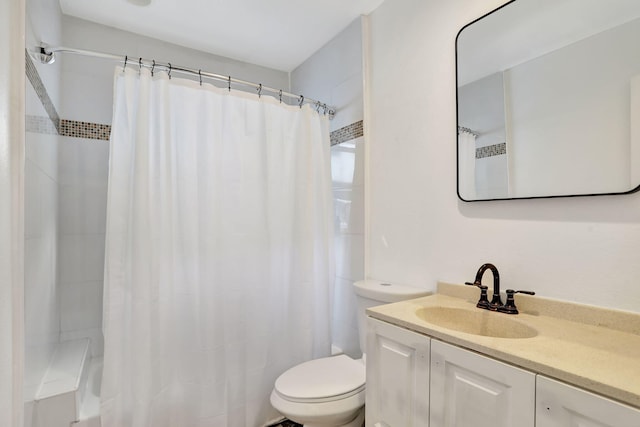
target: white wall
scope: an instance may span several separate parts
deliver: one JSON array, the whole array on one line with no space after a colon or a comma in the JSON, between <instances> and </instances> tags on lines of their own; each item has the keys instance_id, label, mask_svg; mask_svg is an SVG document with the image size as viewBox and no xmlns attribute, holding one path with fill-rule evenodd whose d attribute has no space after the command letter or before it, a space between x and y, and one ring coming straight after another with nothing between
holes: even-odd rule
<instances>
[{"instance_id":1,"label":"white wall","mask_svg":"<svg viewBox=\"0 0 640 427\"><path fill-rule=\"evenodd\" d=\"M0 63L0 425L10 427L22 426L22 390L24 334L23 327L23 255L24 225L23 221L24 135L24 86L25 82L24 61L24 34L25 6L24 1L0 1L0 49L3 53L4 60Z\"/></svg>"},{"instance_id":2,"label":"white wall","mask_svg":"<svg viewBox=\"0 0 640 427\"><path fill-rule=\"evenodd\" d=\"M532 196L548 194L582 194L626 191L637 186L640 182L630 182L629 147L631 122L629 113L630 81L640 71L640 56L632 54L640 37L640 20L635 20L511 68L505 72L510 122L510 159L512 188L518 196Z\"/></svg>"},{"instance_id":3,"label":"white wall","mask_svg":"<svg viewBox=\"0 0 640 427\"><path fill-rule=\"evenodd\" d=\"M63 42L65 46L120 55L127 55L135 62L141 57L175 64L251 81L275 88L283 88L286 92L289 88L288 73L230 59L190 49L72 17L63 16ZM66 55L64 59L61 116L65 119L110 124L112 112L112 91L115 66L114 61L75 55ZM188 78L182 74L176 74L177 78Z\"/></svg>"},{"instance_id":4,"label":"white wall","mask_svg":"<svg viewBox=\"0 0 640 427\"><path fill-rule=\"evenodd\" d=\"M466 203L459 201L456 196L455 36L462 26L503 3L497 0L396 0L383 3L371 16L371 103L369 183L371 194L368 210L370 229L368 249L371 261L367 276L434 289L437 280L461 283L472 278L482 262L494 262L500 270L504 288L529 289L543 296L635 311L640 311L640 287L637 283L640 272L640 195Z\"/></svg>"},{"instance_id":5,"label":"white wall","mask_svg":"<svg viewBox=\"0 0 640 427\"><path fill-rule=\"evenodd\" d=\"M364 138L360 137L332 147L332 182L335 211L335 242L336 264L335 301L333 324L333 342L351 356L359 357L360 353L358 337L355 295L353 288L353 281L364 279ZM350 25L291 73L292 92L302 94L329 104L337 108L338 113L330 125L333 131L363 119L362 19L356 19Z\"/></svg>"}]
</instances>

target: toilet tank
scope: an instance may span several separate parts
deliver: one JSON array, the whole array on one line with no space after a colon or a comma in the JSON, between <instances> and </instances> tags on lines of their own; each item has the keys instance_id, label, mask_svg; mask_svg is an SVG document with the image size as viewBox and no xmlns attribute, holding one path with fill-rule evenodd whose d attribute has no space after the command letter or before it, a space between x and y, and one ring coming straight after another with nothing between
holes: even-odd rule
<instances>
[{"instance_id":1,"label":"toilet tank","mask_svg":"<svg viewBox=\"0 0 640 427\"><path fill-rule=\"evenodd\" d=\"M430 295L432 292L422 289L405 285L393 284L382 281L370 279L354 282L358 312L358 327L360 346L361 351L365 353L366 349L367 321L366 309L371 307L420 297Z\"/></svg>"}]
</instances>

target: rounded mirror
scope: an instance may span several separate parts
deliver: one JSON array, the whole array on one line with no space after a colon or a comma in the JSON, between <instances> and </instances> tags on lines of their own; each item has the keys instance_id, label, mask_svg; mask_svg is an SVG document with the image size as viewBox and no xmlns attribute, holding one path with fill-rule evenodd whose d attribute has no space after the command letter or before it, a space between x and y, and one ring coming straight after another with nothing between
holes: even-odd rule
<instances>
[{"instance_id":1,"label":"rounded mirror","mask_svg":"<svg viewBox=\"0 0 640 427\"><path fill-rule=\"evenodd\" d=\"M630 193L640 189L640 19L640 0L514 0L464 27L459 33L456 42L458 143L458 196L465 201Z\"/></svg>"}]
</instances>

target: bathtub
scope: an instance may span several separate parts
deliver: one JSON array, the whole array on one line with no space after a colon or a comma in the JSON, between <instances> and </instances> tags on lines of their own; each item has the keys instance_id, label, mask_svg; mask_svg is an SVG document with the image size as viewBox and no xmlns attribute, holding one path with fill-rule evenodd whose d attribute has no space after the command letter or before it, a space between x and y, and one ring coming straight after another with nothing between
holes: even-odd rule
<instances>
[{"instance_id":1,"label":"bathtub","mask_svg":"<svg viewBox=\"0 0 640 427\"><path fill-rule=\"evenodd\" d=\"M87 381L80 405L80 409L79 420L71 424L72 427L101 427L100 416L100 392L102 376L103 358L92 358L90 363Z\"/></svg>"}]
</instances>

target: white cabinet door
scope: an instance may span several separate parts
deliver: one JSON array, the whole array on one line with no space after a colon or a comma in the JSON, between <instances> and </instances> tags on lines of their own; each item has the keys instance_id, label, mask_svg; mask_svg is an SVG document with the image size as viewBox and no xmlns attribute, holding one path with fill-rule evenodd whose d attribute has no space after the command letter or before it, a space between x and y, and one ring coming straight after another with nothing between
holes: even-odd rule
<instances>
[{"instance_id":1,"label":"white cabinet door","mask_svg":"<svg viewBox=\"0 0 640 427\"><path fill-rule=\"evenodd\" d=\"M463 349L432 339L431 346L431 372L430 427L533 427L535 412L535 374Z\"/></svg>"},{"instance_id":2,"label":"white cabinet door","mask_svg":"<svg viewBox=\"0 0 640 427\"><path fill-rule=\"evenodd\" d=\"M366 377L366 427L427 427L429 415L429 361L430 341L429 337L368 317L367 326Z\"/></svg>"},{"instance_id":3,"label":"white cabinet door","mask_svg":"<svg viewBox=\"0 0 640 427\"><path fill-rule=\"evenodd\" d=\"M538 375L537 382L536 427L640 427L640 410L625 405L572 386Z\"/></svg>"}]
</instances>

